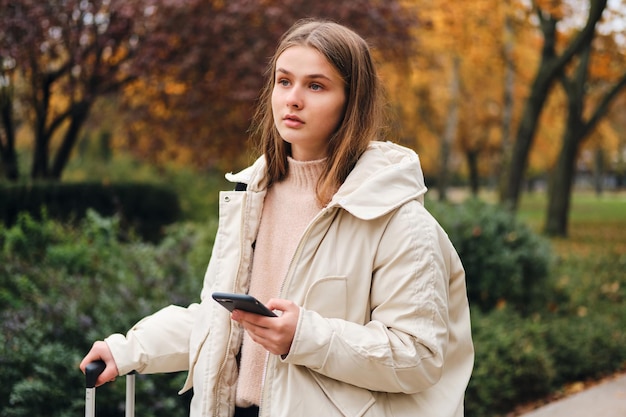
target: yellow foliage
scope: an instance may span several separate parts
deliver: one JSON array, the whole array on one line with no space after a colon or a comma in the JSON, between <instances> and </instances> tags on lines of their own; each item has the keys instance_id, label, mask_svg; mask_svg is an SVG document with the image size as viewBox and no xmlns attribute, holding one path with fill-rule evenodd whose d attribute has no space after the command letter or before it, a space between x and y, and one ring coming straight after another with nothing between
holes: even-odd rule
<instances>
[{"instance_id":1,"label":"yellow foliage","mask_svg":"<svg viewBox=\"0 0 626 417\"><path fill-rule=\"evenodd\" d=\"M439 163L439 147L451 101L450 90L453 75L452 61L460 58L461 96L458 102L461 126L457 140L459 155L452 155L453 161L462 159L460 152L482 146L494 147L499 142L498 131L494 126L499 120L503 90L504 65L502 57L503 28L506 9L501 3L490 0L478 0L470 2L445 3L433 1L408 1L404 2L418 13L423 25L415 31L419 47L411 62L409 73L393 74L393 67L382 67L385 79L401 121L402 138L419 152L426 173L434 173Z\"/></svg>"},{"instance_id":2,"label":"yellow foliage","mask_svg":"<svg viewBox=\"0 0 626 417\"><path fill-rule=\"evenodd\" d=\"M535 2L539 8L547 14L554 16L558 20L560 20L572 11L571 7L566 3L561 0L535 0Z\"/></svg>"},{"instance_id":3,"label":"yellow foliage","mask_svg":"<svg viewBox=\"0 0 626 417\"><path fill-rule=\"evenodd\" d=\"M188 91L188 87L185 83L179 82L169 81L171 82L166 82L164 88L165 93L169 95L181 95Z\"/></svg>"},{"instance_id":4,"label":"yellow foliage","mask_svg":"<svg viewBox=\"0 0 626 417\"><path fill-rule=\"evenodd\" d=\"M110 66L115 66L127 58L129 53L128 49L124 47L119 47L114 49L108 46L103 49L101 59L102 57L103 62Z\"/></svg>"},{"instance_id":5,"label":"yellow foliage","mask_svg":"<svg viewBox=\"0 0 626 417\"><path fill-rule=\"evenodd\" d=\"M450 92L453 59L460 59L461 95L459 102L459 127L455 145L457 155L470 150L480 150L484 163L478 163L486 174L490 169L484 167L494 163L502 142L502 120L503 116L507 41L512 47L509 57L512 61L514 70L513 91L513 117L510 133L514 136L530 86L536 74L544 39L533 20L528 2L517 1L477 0L469 2L449 2L404 0L405 7L418 15L422 24L414 31L418 46L408 70L401 72L389 64L382 64L381 70L394 109L399 118L400 141L418 150L426 173L434 173L439 163L438 154L451 99ZM552 167L559 151L567 111L566 99L558 83L552 90L541 116L536 138L530 155L529 166L531 172L543 172ZM598 35L591 58L589 102L593 103L593 97L606 90L609 81L613 81L623 74L626 67L626 52L617 46L613 37ZM571 21L580 10L574 10L570 4L561 0L539 0L534 3L541 9L545 16L550 15L557 19ZM609 151L615 151L619 142L616 130L608 123L601 123L598 134ZM571 40L572 33L559 33L559 44ZM512 22L513 32L507 32L505 26L507 18Z\"/></svg>"},{"instance_id":6,"label":"yellow foliage","mask_svg":"<svg viewBox=\"0 0 626 417\"><path fill-rule=\"evenodd\" d=\"M437 172L442 137L451 104L458 105L459 122L452 160L463 161L465 152L479 150L479 168L483 176L498 168L503 139L502 119L504 114L507 61L514 70L512 85L512 119L507 140L511 140L515 134L527 95L539 62L543 40L530 10L531 2L519 0L477 0L457 2L444 2L433 0L402 0L407 13L416 13L421 23L413 32L417 46L407 65L400 67L379 58L380 74L388 93L390 107L397 118L392 129L399 136L391 138L418 151L426 175L433 175ZM213 137L217 134L196 121L198 128L193 138L171 137L166 130L135 121L131 125L131 143L137 152L158 160L183 162L213 158L216 144L198 140ZM185 95L194 90L192 85L166 76L160 79L139 80L125 87L124 96L132 108L140 108L157 118L175 120L181 111L168 103L168 98ZM536 139L530 155L529 166L532 172L543 172L552 166L559 150L566 108L563 90L557 85L553 90L542 114ZM592 57L590 77L594 91L604 91L607 81L621 75L626 67L626 54L617 48L612 38L599 38ZM567 18L574 12L567 3L560 0L536 0L537 7L559 18ZM597 134L612 151L618 147L618 129L609 123L602 123ZM454 60L460 60L460 95L457 102L453 104L450 91ZM214 117L241 118L240 108L226 109L212 109ZM119 59L124 51L107 51L106 59ZM213 82L215 74L207 72L202 82ZM213 0L214 8L226 7L224 0ZM563 33L559 41L566 42L571 33ZM507 31L506 22L510 22L511 30Z\"/></svg>"}]
</instances>

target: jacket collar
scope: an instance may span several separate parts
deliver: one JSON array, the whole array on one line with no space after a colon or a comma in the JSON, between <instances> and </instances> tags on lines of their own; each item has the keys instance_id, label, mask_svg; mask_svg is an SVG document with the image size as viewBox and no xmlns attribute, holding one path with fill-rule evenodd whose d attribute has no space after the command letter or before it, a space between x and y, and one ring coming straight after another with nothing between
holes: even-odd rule
<instances>
[{"instance_id":1,"label":"jacket collar","mask_svg":"<svg viewBox=\"0 0 626 417\"><path fill-rule=\"evenodd\" d=\"M373 219L388 213L409 201L416 200L422 204L424 203L424 195L427 191L418 155L411 149L389 142L373 141L363 154L346 180L329 203L328 207L341 207L356 217L363 219ZM226 174L226 180L235 183L240 182L248 184L248 191L259 191L265 188L264 176L266 164L265 159L262 155L249 167L235 174L231 173Z\"/></svg>"},{"instance_id":2,"label":"jacket collar","mask_svg":"<svg viewBox=\"0 0 626 417\"><path fill-rule=\"evenodd\" d=\"M247 189L253 191L259 191L265 188L265 178L266 164L265 157L261 155L254 163L254 164L237 173L228 173L224 176L228 181L235 184L238 183L243 183L247 184Z\"/></svg>"}]
</instances>

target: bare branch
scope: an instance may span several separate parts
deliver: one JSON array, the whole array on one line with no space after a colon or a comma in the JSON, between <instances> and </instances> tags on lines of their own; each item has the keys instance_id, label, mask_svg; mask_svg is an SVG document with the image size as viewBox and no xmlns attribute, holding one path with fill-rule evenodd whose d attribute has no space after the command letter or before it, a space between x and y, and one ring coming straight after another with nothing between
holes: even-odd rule
<instances>
[{"instance_id":1,"label":"bare branch","mask_svg":"<svg viewBox=\"0 0 626 417\"><path fill-rule=\"evenodd\" d=\"M626 86L626 73L624 73L619 81L614 84L613 86L602 99L589 119L585 125L588 131L592 130L595 126L602 118L605 115L613 101L622 91Z\"/></svg>"}]
</instances>

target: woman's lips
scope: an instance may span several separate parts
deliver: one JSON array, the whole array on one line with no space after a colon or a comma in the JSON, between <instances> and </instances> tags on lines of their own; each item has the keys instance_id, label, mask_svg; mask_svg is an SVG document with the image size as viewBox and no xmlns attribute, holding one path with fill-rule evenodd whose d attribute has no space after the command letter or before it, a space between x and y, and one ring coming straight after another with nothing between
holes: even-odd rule
<instances>
[{"instance_id":1,"label":"woman's lips","mask_svg":"<svg viewBox=\"0 0 626 417\"><path fill-rule=\"evenodd\" d=\"M305 123L298 117L294 115L288 115L283 118L283 120L284 124L288 127L292 128L296 128L301 126Z\"/></svg>"}]
</instances>

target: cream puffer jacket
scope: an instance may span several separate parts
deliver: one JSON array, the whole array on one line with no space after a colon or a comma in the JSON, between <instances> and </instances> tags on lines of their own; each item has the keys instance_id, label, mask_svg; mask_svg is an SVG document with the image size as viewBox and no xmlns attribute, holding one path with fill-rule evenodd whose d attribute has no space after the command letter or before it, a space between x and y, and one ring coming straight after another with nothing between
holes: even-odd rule
<instances>
[{"instance_id":1,"label":"cream puffer jacket","mask_svg":"<svg viewBox=\"0 0 626 417\"><path fill-rule=\"evenodd\" d=\"M425 187L418 157L412 150L387 142L373 142L331 201L307 227L293 257L279 296L301 305L300 317L290 352L284 357L268 354L260 411L262 417L403 416L462 417L464 394L472 371L474 355L463 265L444 231L422 205ZM187 381L181 392L194 388L191 417L228 417L233 415L237 375L237 359L243 331L211 297L212 291L247 292L254 244L264 200L264 158L260 158L254 165L236 175L226 175L231 181L248 183L246 191L221 192L219 226L199 303L186 307L169 306L137 323L126 335L116 334L106 338L121 375L135 369L144 374L189 370Z\"/></svg>"}]
</instances>

